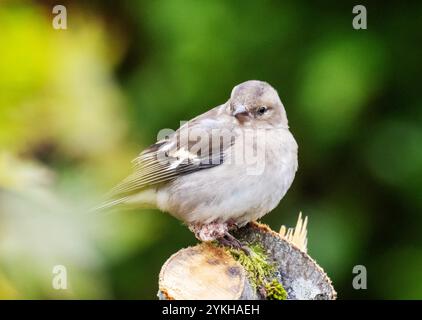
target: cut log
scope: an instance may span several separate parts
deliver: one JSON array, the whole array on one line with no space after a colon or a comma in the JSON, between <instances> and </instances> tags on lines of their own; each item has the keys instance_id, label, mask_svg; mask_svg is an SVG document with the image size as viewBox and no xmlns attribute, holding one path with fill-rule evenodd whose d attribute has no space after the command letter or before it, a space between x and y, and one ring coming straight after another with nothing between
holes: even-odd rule
<instances>
[{"instance_id":1,"label":"cut log","mask_svg":"<svg viewBox=\"0 0 422 320\"><path fill-rule=\"evenodd\" d=\"M160 299L183 300L187 299L212 300L227 299L234 300L281 299L303 299L307 300L320 299L328 300L336 298L336 293L329 279L325 273L307 253L278 233L271 230L268 226L257 223L249 223L248 225L235 231L233 235L252 250L250 256L245 255L239 260L239 252L208 243L201 243L196 246L183 249L171 256L163 266L160 273L158 295ZM261 266L262 260L266 265ZM255 253L256 248L261 249Z\"/></svg>"},{"instance_id":2,"label":"cut log","mask_svg":"<svg viewBox=\"0 0 422 320\"><path fill-rule=\"evenodd\" d=\"M160 298L169 299L185 300L200 299L225 299L229 300L246 299L254 299L253 292L248 283L246 272L240 264L234 260L232 256L222 248L219 248L207 243L203 243L194 247L190 247L179 251L168 259L162 269L160 276Z\"/></svg>"}]
</instances>

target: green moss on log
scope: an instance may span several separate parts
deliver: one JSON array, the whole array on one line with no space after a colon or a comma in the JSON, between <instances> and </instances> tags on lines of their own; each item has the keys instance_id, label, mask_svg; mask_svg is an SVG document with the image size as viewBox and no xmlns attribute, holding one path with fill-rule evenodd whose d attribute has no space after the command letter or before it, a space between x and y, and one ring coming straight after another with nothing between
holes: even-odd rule
<instances>
[{"instance_id":1,"label":"green moss on log","mask_svg":"<svg viewBox=\"0 0 422 320\"><path fill-rule=\"evenodd\" d=\"M255 243L248 246L250 252L248 254L244 251L245 250L225 247L224 248L236 261L240 263L247 273L250 284L254 290L264 291L265 297L270 300L287 300L287 293L282 285L275 276L276 268L275 263L270 262L264 248L259 243Z\"/></svg>"},{"instance_id":2,"label":"green moss on log","mask_svg":"<svg viewBox=\"0 0 422 320\"><path fill-rule=\"evenodd\" d=\"M269 300L287 300L287 293L282 285L277 279L273 279L272 281L265 284L265 289L267 296L266 298Z\"/></svg>"}]
</instances>

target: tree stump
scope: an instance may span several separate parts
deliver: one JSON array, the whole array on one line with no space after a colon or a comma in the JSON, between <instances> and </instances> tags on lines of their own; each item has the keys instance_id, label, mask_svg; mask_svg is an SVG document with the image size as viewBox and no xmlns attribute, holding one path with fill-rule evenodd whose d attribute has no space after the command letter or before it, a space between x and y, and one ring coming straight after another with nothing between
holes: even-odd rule
<instances>
[{"instance_id":1,"label":"tree stump","mask_svg":"<svg viewBox=\"0 0 422 320\"><path fill-rule=\"evenodd\" d=\"M250 255L245 254L242 250L236 250L220 246L214 243L203 243L183 249L172 255L162 267L159 278L159 290L158 295L159 299L178 300L218 300L222 299L237 300L259 300L266 299L289 300L312 300L317 299L330 300L336 298L336 293L327 275L306 252L306 248L299 248L292 240L292 228L288 234L275 232L265 225L254 222L233 232L234 236L251 249ZM300 226L305 237L303 241L306 247L306 219L303 225L299 216Z\"/></svg>"}]
</instances>

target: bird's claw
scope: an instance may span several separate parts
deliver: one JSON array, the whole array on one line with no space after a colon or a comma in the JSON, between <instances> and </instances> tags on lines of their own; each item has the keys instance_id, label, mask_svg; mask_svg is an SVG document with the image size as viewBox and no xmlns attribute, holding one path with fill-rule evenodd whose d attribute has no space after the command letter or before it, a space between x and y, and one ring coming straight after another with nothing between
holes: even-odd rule
<instances>
[{"instance_id":1,"label":"bird's claw","mask_svg":"<svg viewBox=\"0 0 422 320\"><path fill-rule=\"evenodd\" d=\"M239 249L245 252L245 254L250 255L250 249L240 241L233 236L229 233L227 232L224 236L216 240L218 241L220 245L236 249Z\"/></svg>"}]
</instances>

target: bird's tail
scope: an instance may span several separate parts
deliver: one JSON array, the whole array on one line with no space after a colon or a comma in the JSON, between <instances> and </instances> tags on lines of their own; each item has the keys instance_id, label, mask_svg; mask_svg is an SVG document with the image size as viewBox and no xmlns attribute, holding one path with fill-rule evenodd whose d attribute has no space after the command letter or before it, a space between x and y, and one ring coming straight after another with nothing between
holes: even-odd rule
<instances>
[{"instance_id":1,"label":"bird's tail","mask_svg":"<svg viewBox=\"0 0 422 320\"><path fill-rule=\"evenodd\" d=\"M123 205L134 208L140 208L145 209L156 208L156 190L152 189L147 189L142 191L135 194L117 198L111 199L109 198L99 205L94 207L89 210L89 212L99 212L107 210L117 206Z\"/></svg>"},{"instance_id":2,"label":"bird's tail","mask_svg":"<svg viewBox=\"0 0 422 320\"><path fill-rule=\"evenodd\" d=\"M108 200L107 200L103 202L99 205L95 206L88 210L92 213L104 211L111 208L115 207L124 203L128 200L129 197L123 197L123 198Z\"/></svg>"}]
</instances>

